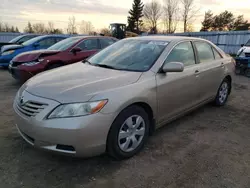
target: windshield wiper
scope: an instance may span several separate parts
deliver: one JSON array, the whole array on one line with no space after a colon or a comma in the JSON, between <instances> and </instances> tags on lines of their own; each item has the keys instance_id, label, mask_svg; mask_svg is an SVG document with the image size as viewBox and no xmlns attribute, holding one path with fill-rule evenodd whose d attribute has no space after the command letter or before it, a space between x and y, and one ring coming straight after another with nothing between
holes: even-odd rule
<instances>
[{"instance_id":1,"label":"windshield wiper","mask_svg":"<svg viewBox=\"0 0 250 188\"><path fill-rule=\"evenodd\" d=\"M118 69L114 67L109 65L103 64L95 64L95 66L106 68L110 69L114 69L116 70Z\"/></svg>"},{"instance_id":2,"label":"windshield wiper","mask_svg":"<svg viewBox=\"0 0 250 188\"><path fill-rule=\"evenodd\" d=\"M83 63L87 63L91 65L93 65L86 59L82 60Z\"/></svg>"}]
</instances>

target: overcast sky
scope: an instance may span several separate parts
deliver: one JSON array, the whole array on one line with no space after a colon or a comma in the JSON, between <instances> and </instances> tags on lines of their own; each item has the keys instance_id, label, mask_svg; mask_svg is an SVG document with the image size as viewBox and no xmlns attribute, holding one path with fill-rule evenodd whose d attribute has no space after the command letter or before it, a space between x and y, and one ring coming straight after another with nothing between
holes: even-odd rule
<instances>
[{"instance_id":1,"label":"overcast sky","mask_svg":"<svg viewBox=\"0 0 250 188\"><path fill-rule=\"evenodd\" d=\"M99 29L104 27L108 27L109 23L118 22L127 23L128 10L131 8L133 0L1 0L0 9L0 20L3 22L8 22L9 24L18 26L22 30L26 26L28 21L32 23L39 22L47 23L49 21L53 21L56 27L65 29L67 26L69 16L75 16L77 23L82 22L80 20L91 21L95 28ZM227 10L232 11L235 15L244 14L245 18L250 21L250 0L196 0L195 7L200 10L193 23L195 30L200 30L200 23L204 16L204 12L210 9L215 13L218 13ZM144 3L151 1L149 0L143 0ZM159 0L159 2L163 4L164 0ZM180 27L178 31L182 31Z\"/></svg>"}]
</instances>

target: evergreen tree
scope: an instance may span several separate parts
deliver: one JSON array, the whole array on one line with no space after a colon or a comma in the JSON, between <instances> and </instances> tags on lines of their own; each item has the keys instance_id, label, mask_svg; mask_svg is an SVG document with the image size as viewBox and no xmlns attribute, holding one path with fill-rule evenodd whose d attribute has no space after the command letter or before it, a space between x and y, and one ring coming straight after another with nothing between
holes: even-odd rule
<instances>
[{"instance_id":1,"label":"evergreen tree","mask_svg":"<svg viewBox=\"0 0 250 188\"><path fill-rule=\"evenodd\" d=\"M14 26L13 25L10 30L10 32L13 32L14 34L15 30Z\"/></svg>"},{"instance_id":2,"label":"evergreen tree","mask_svg":"<svg viewBox=\"0 0 250 188\"><path fill-rule=\"evenodd\" d=\"M133 4L132 5L132 9L130 9L129 14L130 15L128 20L129 22L128 24L132 27L134 25L136 29L136 31L139 35L139 29L141 21L141 19L143 16L143 9L144 5L141 0L134 0Z\"/></svg>"},{"instance_id":3,"label":"evergreen tree","mask_svg":"<svg viewBox=\"0 0 250 188\"><path fill-rule=\"evenodd\" d=\"M135 22L129 15L128 18L128 23L127 30L133 32L135 31Z\"/></svg>"},{"instance_id":4,"label":"evergreen tree","mask_svg":"<svg viewBox=\"0 0 250 188\"><path fill-rule=\"evenodd\" d=\"M209 12L205 12L205 16L203 21L202 22L202 26L201 31L209 31L209 29L211 29L213 25L213 20L214 22L213 18L214 20L213 16L213 12L212 14L211 10L207 11Z\"/></svg>"},{"instance_id":5,"label":"evergreen tree","mask_svg":"<svg viewBox=\"0 0 250 188\"><path fill-rule=\"evenodd\" d=\"M28 22L28 24L24 30L24 32L29 33L34 33L33 28L30 22Z\"/></svg>"},{"instance_id":6,"label":"evergreen tree","mask_svg":"<svg viewBox=\"0 0 250 188\"><path fill-rule=\"evenodd\" d=\"M17 33L19 33L19 30L17 26L15 29L16 34Z\"/></svg>"}]
</instances>

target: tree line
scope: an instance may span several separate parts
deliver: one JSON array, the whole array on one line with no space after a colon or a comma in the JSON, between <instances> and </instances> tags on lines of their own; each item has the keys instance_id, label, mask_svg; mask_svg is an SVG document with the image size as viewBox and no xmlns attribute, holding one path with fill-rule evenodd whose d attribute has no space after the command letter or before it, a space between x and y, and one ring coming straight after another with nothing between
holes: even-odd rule
<instances>
[{"instance_id":1,"label":"tree line","mask_svg":"<svg viewBox=\"0 0 250 188\"><path fill-rule=\"evenodd\" d=\"M18 27L12 26L7 23L4 23L0 22L0 32L8 32L19 33L19 31Z\"/></svg>"},{"instance_id":2,"label":"tree line","mask_svg":"<svg viewBox=\"0 0 250 188\"><path fill-rule=\"evenodd\" d=\"M232 12L226 11L223 12L217 15L214 15L210 9L209 11L205 12L204 20L202 22L202 26L201 31L233 31L242 30L248 30L250 26L250 23L248 23L248 20L245 20L243 15L240 15L236 17Z\"/></svg>"},{"instance_id":3,"label":"tree line","mask_svg":"<svg viewBox=\"0 0 250 188\"><path fill-rule=\"evenodd\" d=\"M169 33L174 33L176 30L179 23L183 23L183 28L184 32L190 31L192 30L191 26L193 21L199 10L199 8L195 6L195 0L163 0L163 5L156 0L151 0L153 1L143 4L141 0L134 0L133 5L132 3L132 8L129 12L128 21L128 25L127 29L130 31L135 32L139 34L142 30L148 30L152 33L157 33L159 29L159 25L163 23L164 27L164 31L162 32Z\"/></svg>"},{"instance_id":4,"label":"tree line","mask_svg":"<svg viewBox=\"0 0 250 188\"><path fill-rule=\"evenodd\" d=\"M161 30L161 33L172 33L176 32L177 28L181 26L183 28L183 32L191 32L194 30L193 25L197 16L200 11L199 7L197 7L194 0L163 0L162 4L157 0L152 0L145 4L140 0L133 0L132 7L128 12L127 23L127 30L139 34L146 31L155 34ZM91 22L83 20L77 23L75 17L69 17L67 28L64 29L56 28L53 22L48 22L47 24L41 23L28 23L23 32L29 33L50 34L60 34L64 33L73 34L95 34L97 33L110 34L109 28L104 28L97 31ZM226 11L222 12L218 15L214 15L211 10L205 12L203 21L201 22L202 26L201 31L219 31L242 30L246 30L250 29L250 24L247 19L246 21L243 15L235 16L232 12ZM0 32L19 32L18 28L14 26L10 26L6 23L0 23Z\"/></svg>"}]
</instances>

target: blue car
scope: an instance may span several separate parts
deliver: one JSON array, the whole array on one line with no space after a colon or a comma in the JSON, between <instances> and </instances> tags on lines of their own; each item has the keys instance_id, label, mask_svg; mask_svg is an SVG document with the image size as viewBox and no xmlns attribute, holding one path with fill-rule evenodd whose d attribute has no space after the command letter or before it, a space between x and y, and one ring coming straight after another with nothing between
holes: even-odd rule
<instances>
[{"instance_id":1,"label":"blue car","mask_svg":"<svg viewBox=\"0 0 250 188\"><path fill-rule=\"evenodd\" d=\"M4 46L1 48L0 61L0 66L4 67L8 67L9 64L12 59L17 55L24 52L42 49L45 49L49 47L62 40L67 38L67 36L57 35L46 35L42 36L36 37L25 42L19 45L10 45Z\"/></svg>"}]
</instances>

